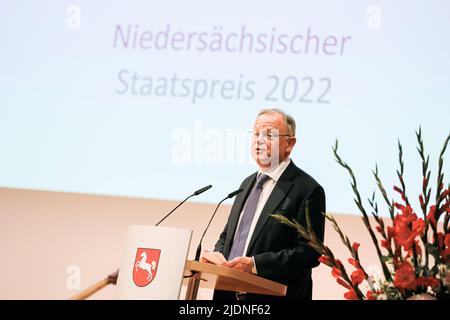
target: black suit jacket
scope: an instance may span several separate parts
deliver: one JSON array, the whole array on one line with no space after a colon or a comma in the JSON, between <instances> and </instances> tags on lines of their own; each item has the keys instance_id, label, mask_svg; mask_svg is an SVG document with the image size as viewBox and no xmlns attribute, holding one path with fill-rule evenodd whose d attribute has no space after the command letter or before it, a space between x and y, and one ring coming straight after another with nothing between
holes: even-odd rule
<instances>
[{"instance_id":1,"label":"black suit jacket","mask_svg":"<svg viewBox=\"0 0 450 320\"><path fill-rule=\"evenodd\" d=\"M308 202L312 227L318 237L323 241L324 233L325 193L322 187L310 176L299 168L291 161L280 177L268 199L262 211L248 246L246 256L254 257L258 275L271 280L287 285L286 299L312 299L312 288L311 269L319 264L318 259L320 255L307 244L306 240L299 236L295 229L283 224L268 215L273 214L281 214L289 218L294 219L306 226L306 217L305 213L306 201ZM250 192L255 182L257 172L245 179L241 185L244 190L236 198L233 205L226 225L215 247L215 251L221 251L228 260L229 254L241 211ZM258 299L269 298L259 295L248 295Z\"/></svg>"}]
</instances>

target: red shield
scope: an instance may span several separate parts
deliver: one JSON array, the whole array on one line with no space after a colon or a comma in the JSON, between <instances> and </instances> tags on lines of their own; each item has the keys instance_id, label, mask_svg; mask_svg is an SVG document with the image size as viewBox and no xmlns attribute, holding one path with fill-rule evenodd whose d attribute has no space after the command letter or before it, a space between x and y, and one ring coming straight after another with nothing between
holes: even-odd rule
<instances>
[{"instance_id":1,"label":"red shield","mask_svg":"<svg viewBox=\"0 0 450 320\"><path fill-rule=\"evenodd\" d=\"M136 286L140 287L144 287L148 285L152 282L156 275L161 249L137 248L136 256L133 268L133 280Z\"/></svg>"}]
</instances>

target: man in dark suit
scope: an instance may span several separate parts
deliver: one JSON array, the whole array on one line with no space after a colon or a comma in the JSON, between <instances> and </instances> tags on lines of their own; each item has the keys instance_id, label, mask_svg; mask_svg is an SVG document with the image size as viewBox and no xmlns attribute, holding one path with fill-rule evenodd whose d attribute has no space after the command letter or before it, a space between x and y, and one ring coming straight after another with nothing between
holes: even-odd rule
<instances>
[{"instance_id":1,"label":"man in dark suit","mask_svg":"<svg viewBox=\"0 0 450 320\"><path fill-rule=\"evenodd\" d=\"M295 230L270 217L269 214L281 214L290 219L294 219L306 226L306 216L305 209L308 201L312 227L317 236L323 241L324 232L325 193L322 187L310 176L295 165L289 157L296 142L294 119L278 108L260 111L255 122L252 140L252 156L258 165L259 170L245 179L239 188L245 189L237 197L233 205L226 225L214 249L220 252L228 259L225 266L256 274L262 277L287 285L286 299L312 299L312 289L311 269L319 264L318 260L319 256ZM277 297L250 294L242 295L215 290L214 299L274 299Z\"/></svg>"}]
</instances>

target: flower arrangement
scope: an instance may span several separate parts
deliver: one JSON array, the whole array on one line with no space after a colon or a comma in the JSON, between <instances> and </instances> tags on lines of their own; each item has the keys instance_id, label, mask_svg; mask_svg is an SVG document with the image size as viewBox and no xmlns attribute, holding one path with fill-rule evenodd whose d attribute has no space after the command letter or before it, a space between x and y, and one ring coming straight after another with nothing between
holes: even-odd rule
<instances>
[{"instance_id":1,"label":"flower arrangement","mask_svg":"<svg viewBox=\"0 0 450 320\"><path fill-rule=\"evenodd\" d=\"M402 145L398 142L400 167L397 171L400 186L394 186L394 191L400 195L401 202L390 200L379 176L377 166L373 172L378 188L389 211L391 225L385 225L385 221L379 216L379 211L374 192L368 201L373 219L369 219L369 215L363 204L352 169L338 155L338 141L333 148L336 161L350 173L352 188L355 196L354 200L362 215L362 219L376 250L384 278L377 278L367 273L360 260L358 252L360 244L353 242L344 234L333 216L323 213L331 223L350 253L349 264L353 267L350 274L343 264L324 243L317 238L310 225L308 207L306 211L306 226L277 214L272 216L281 222L296 228L299 234L306 239L311 247L321 254L319 261L331 268L331 273L338 283L348 290L344 295L345 299L376 300L385 300L414 299L421 296L426 296L432 299L448 299L450 295L450 234L449 230L450 210L450 184L444 188L443 158L450 136L445 140L439 159L435 196L432 205L430 181L429 158L425 153L420 127L416 134L419 154L422 161L422 191L418 198L422 217L419 218L417 213L412 207L406 194Z\"/></svg>"}]
</instances>

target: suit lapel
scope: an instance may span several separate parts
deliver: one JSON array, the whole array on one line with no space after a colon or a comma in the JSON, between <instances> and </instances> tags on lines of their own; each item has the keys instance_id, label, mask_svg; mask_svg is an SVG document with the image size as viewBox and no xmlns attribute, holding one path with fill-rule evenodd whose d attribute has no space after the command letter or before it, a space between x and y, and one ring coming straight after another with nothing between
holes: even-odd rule
<instances>
[{"instance_id":1,"label":"suit lapel","mask_svg":"<svg viewBox=\"0 0 450 320\"><path fill-rule=\"evenodd\" d=\"M264 207L261 212L260 216L254 230L246 252L251 252L253 246L260 235L265 225L270 217L269 215L276 213L275 211L279 206L282 201L286 197L290 190L293 184L292 179L295 174L295 166L292 161L280 177L269 197Z\"/></svg>"}]
</instances>

